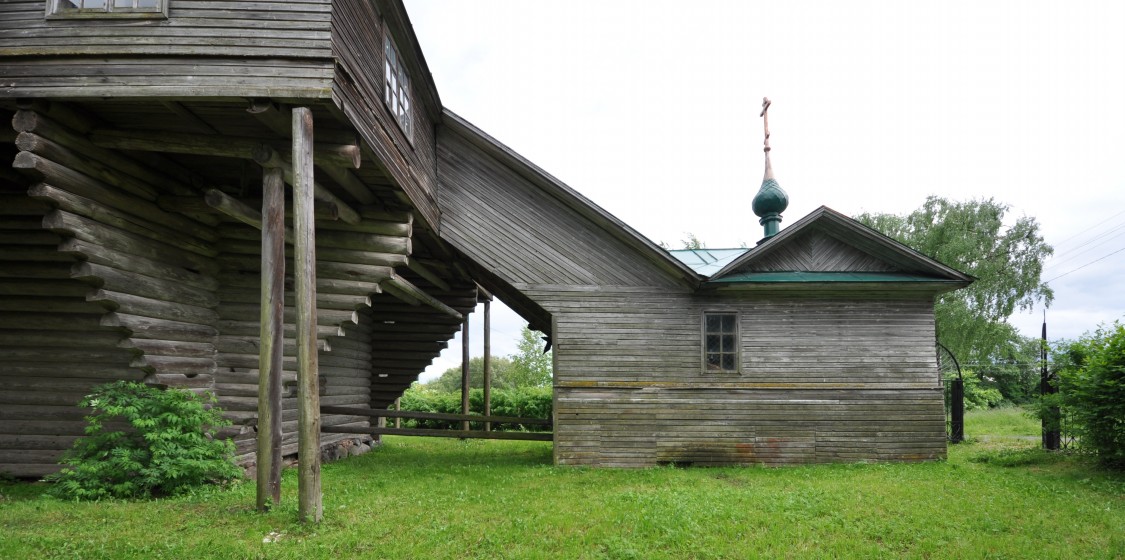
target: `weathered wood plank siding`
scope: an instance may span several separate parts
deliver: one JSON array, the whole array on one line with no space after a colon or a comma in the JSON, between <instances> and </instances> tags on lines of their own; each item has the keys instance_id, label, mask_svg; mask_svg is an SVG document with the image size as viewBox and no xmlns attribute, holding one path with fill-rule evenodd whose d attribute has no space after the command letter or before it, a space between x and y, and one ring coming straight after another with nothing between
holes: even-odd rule
<instances>
[{"instance_id":1,"label":"weathered wood plank siding","mask_svg":"<svg viewBox=\"0 0 1125 560\"><path fill-rule=\"evenodd\" d=\"M745 292L688 288L556 196L527 179L528 169L513 169L455 132L439 131L439 175L442 187L443 237L507 285L525 295L552 315L555 359L555 455L557 463L608 466L645 466L663 463L720 464L783 464L856 460L926 460L945 456L944 416L934 351L932 293L891 291L881 293L815 288L797 291ZM702 321L705 310L738 313L740 366L738 373L717 374L704 372ZM809 238L786 257L810 269L876 267L860 251L850 251L831 238ZM770 266L788 267L780 256Z\"/></svg>"},{"instance_id":2,"label":"weathered wood plank siding","mask_svg":"<svg viewBox=\"0 0 1125 560\"><path fill-rule=\"evenodd\" d=\"M431 77L420 68L412 55L412 32L394 38L412 79L411 100L412 133L408 137L384 104L384 42L388 28L383 16L395 13L395 9L384 6L381 15L375 2L335 2L332 6L332 48L337 60L332 96L386 169L386 173L405 191L428 227L438 229L440 221L437 203L434 144L434 116L441 107L434 107Z\"/></svg>"},{"instance_id":3,"label":"weathered wood plank siding","mask_svg":"<svg viewBox=\"0 0 1125 560\"><path fill-rule=\"evenodd\" d=\"M594 286L656 286L673 287L678 284L664 272L559 200L537 188L516 172L493 159L459 135L443 129L439 133L438 153L442 190L443 236L483 267L494 271L510 284Z\"/></svg>"},{"instance_id":4,"label":"weathered wood plank siding","mask_svg":"<svg viewBox=\"0 0 1125 560\"><path fill-rule=\"evenodd\" d=\"M556 329L557 394L556 455L560 463L636 466L665 462L708 464L821 462L863 459L919 460L945 456L944 415L933 349L932 308L928 301L762 297L726 298L631 293L528 290L529 294L554 314ZM741 371L735 375L703 372L701 323L703 310L739 313Z\"/></svg>"},{"instance_id":5,"label":"weathered wood plank siding","mask_svg":"<svg viewBox=\"0 0 1125 560\"><path fill-rule=\"evenodd\" d=\"M329 97L332 77L330 34L331 2L327 0L296 2L222 2L187 0L172 0L167 20L46 19L44 0L0 2L0 57L6 57L0 67L0 96L44 97L137 96L191 97L196 96Z\"/></svg>"}]
</instances>

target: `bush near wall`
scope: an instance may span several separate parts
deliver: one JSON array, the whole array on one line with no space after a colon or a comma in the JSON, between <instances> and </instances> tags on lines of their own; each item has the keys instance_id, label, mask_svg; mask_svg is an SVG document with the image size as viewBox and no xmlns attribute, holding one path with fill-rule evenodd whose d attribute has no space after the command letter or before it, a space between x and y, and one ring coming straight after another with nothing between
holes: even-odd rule
<instances>
[{"instance_id":1,"label":"bush near wall","mask_svg":"<svg viewBox=\"0 0 1125 560\"><path fill-rule=\"evenodd\" d=\"M1077 341L1071 342L1055 355L1055 364L1061 364L1058 373L1059 393L1044 399L1043 406L1061 406L1081 446L1095 451L1103 464L1112 468L1125 469L1125 325L1117 323L1110 327L1103 327Z\"/></svg>"},{"instance_id":2,"label":"bush near wall","mask_svg":"<svg viewBox=\"0 0 1125 560\"><path fill-rule=\"evenodd\" d=\"M551 387L525 387L512 389L493 390L491 394L491 415L496 416L506 416L547 419L551 418L553 398ZM400 401L402 410L454 414L461 414L461 392L443 392L435 391L415 385L406 391ZM461 422L455 421L402 419L402 426L406 428L459 429ZM483 414L484 406L483 389L470 389L470 409L472 414ZM521 424L501 423L493 423L492 428L496 430L512 430L535 431L544 430L543 426L525 426ZM473 429L481 429L483 424L474 422L470 424Z\"/></svg>"}]
</instances>

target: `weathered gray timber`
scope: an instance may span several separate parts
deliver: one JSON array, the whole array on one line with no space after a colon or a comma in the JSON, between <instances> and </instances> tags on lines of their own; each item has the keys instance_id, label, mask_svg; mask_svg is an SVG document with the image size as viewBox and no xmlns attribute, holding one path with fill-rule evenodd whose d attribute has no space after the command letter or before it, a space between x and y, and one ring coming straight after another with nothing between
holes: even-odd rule
<instances>
[{"instance_id":1,"label":"weathered gray timber","mask_svg":"<svg viewBox=\"0 0 1125 560\"><path fill-rule=\"evenodd\" d=\"M362 434L402 433L336 407L387 408L440 352L478 303L478 286L496 295L548 336L555 349L556 462L612 466L929 459L945 454L933 345L933 296L973 280L823 207L714 270L700 273L453 113L444 111L402 3L396 0L268 2L171 1L166 18L45 17L43 1L0 2L0 159L0 217L0 470L30 476L51 472L53 459L83 431L77 400L96 383L123 378L214 393L234 425L222 434L234 440L239 461L254 462L258 420L274 454L301 451L303 464L323 446ZM263 250L263 170L318 200L302 202ZM292 108L317 123L316 144L293 126ZM302 497L301 515L318 519L321 507ZM260 393L277 408L259 419ZM708 331L708 314L731 331ZM283 263L300 274L270 272Z\"/></svg>"},{"instance_id":2,"label":"weathered gray timber","mask_svg":"<svg viewBox=\"0 0 1125 560\"><path fill-rule=\"evenodd\" d=\"M550 314L555 366L555 456L557 463L631 467L661 464L785 464L858 460L929 460L945 456L943 400L934 353L933 296L965 284L971 279L879 237L828 209L816 212L729 266L726 278L698 276L565 186L460 119L448 114L438 139L444 239L490 273L488 288L501 293L518 292ZM735 317L736 365L729 371L709 370L705 356L704 313L719 313ZM829 274L805 283L807 273Z\"/></svg>"},{"instance_id":3,"label":"weathered gray timber","mask_svg":"<svg viewBox=\"0 0 1125 560\"><path fill-rule=\"evenodd\" d=\"M267 510L271 504L281 504L281 446L283 433L281 423L282 397L282 374L284 350L283 327L285 265L284 189L282 173L279 169L265 169L263 176L263 200L261 216L262 241L261 247L260 333L258 409L257 476L257 508L261 511Z\"/></svg>"}]
</instances>

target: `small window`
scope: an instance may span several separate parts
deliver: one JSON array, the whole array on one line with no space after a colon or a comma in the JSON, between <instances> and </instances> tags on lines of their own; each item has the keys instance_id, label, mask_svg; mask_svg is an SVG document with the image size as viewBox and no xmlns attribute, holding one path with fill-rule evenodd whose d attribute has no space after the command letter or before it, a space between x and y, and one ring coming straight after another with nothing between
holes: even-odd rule
<instances>
[{"instance_id":1,"label":"small window","mask_svg":"<svg viewBox=\"0 0 1125 560\"><path fill-rule=\"evenodd\" d=\"M168 0L47 0L47 16L55 18L167 18Z\"/></svg>"},{"instance_id":2,"label":"small window","mask_svg":"<svg viewBox=\"0 0 1125 560\"><path fill-rule=\"evenodd\" d=\"M704 344L703 348L704 366L704 371L708 373L736 373L740 371L739 349L738 317L737 313L725 312L705 312L703 316L703 332Z\"/></svg>"},{"instance_id":3,"label":"small window","mask_svg":"<svg viewBox=\"0 0 1125 560\"><path fill-rule=\"evenodd\" d=\"M411 92L409 79L403 63L393 42L388 34L385 40L385 103L409 141L413 142L412 133Z\"/></svg>"}]
</instances>

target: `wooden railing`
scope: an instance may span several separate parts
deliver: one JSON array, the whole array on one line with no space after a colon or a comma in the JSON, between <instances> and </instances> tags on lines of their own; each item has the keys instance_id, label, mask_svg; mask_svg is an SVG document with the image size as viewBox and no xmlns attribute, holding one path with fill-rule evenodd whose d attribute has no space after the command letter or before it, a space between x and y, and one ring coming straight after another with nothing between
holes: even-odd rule
<instances>
[{"instance_id":1,"label":"wooden railing","mask_svg":"<svg viewBox=\"0 0 1125 560\"><path fill-rule=\"evenodd\" d=\"M380 435L397 435L475 439L494 439L548 441L553 441L553 432L528 432L506 431L428 429L407 428L324 426L321 431L327 433L346 433ZM401 418L427 420L439 420L502 423L515 423L536 426L552 426L552 421L548 419L516 417L437 413L337 406L320 406L321 413L379 418Z\"/></svg>"}]
</instances>

